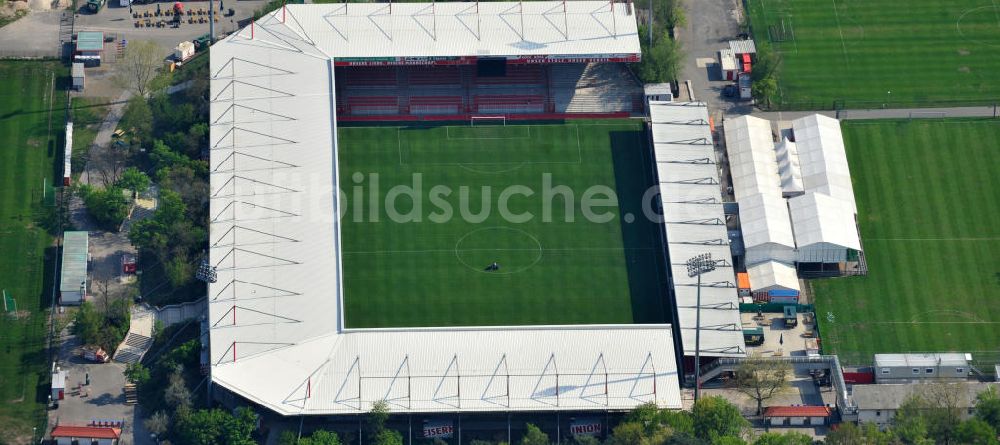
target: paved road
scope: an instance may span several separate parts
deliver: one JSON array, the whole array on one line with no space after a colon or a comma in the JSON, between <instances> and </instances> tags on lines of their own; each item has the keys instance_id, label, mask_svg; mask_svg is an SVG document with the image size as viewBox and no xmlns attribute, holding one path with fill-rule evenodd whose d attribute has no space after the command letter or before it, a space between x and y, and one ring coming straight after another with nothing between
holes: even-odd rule
<instances>
[{"instance_id":1,"label":"paved road","mask_svg":"<svg viewBox=\"0 0 1000 445\"><path fill-rule=\"evenodd\" d=\"M686 61L681 73L682 79L689 79L692 83L695 99L706 102L712 110L728 109L733 104L722 97L722 89L729 83L720 79L716 58L716 51L728 47L728 41L736 38L740 31L739 22L742 12L739 0L698 0L684 2L687 14L687 23L685 27L675 30L676 37L686 53Z\"/></svg>"}]
</instances>

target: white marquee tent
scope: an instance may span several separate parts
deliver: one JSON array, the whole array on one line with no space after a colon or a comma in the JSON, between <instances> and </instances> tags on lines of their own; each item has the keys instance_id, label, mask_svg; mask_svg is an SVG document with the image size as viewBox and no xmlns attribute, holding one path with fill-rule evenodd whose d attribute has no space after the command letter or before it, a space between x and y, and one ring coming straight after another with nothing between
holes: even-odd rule
<instances>
[{"instance_id":1,"label":"white marquee tent","mask_svg":"<svg viewBox=\"0 0 1000 445\"><path fill-rule=\"evenodd\" d=\"M764 292L772 290L790 290L801 291L795 267L789 264L776 261L767 261L747 267L747 273L749 277L751 288L754 292L760 291Z\"/></svg>"},{"instance_id":2,"label":"white marquee tent","mask_svg":"<svg viewBox=\"0 0 1000 445\"><path fill-rule=\"evenodd\" d=\"M808 192L802 195L788 200L797 246L797 262L839 262L846 261L848 257L848 250L862 250L852 205L848 202L820 193Z\"/></svg>"},{"instance_id":3,"label":"white marquee tent","mask_svg":"<svg viewBox=\"0 0 1000 445\"><path fill-rule=\"evenodd\" d=\"M793 130L801 167L802 182L805 191L822 193L850 204L851 213L857 213L848 162L839 120L818 114L813 114L793 121Z\"/></svg>"}]
</instances>

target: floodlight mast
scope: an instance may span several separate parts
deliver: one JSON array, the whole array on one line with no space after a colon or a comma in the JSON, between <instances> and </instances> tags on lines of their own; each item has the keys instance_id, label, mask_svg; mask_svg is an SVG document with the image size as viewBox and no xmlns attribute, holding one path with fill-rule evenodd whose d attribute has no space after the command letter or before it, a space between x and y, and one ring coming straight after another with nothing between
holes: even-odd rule
<instances>
[{"instance_id":1,"label":"floodlight mast","mask_svg":"<svg viewBox=\"0 0 1000 445\"><path fill-rule=\"evenodd\" d=\"M695 402L698 401L700 394L700 312L701 308L700 295L701 275L716 269L716 263L712 258L710 253L705 253L691 258L686 262L688 277L697 277L696 296L695 356Z\"/></svg>"}]
</instances>

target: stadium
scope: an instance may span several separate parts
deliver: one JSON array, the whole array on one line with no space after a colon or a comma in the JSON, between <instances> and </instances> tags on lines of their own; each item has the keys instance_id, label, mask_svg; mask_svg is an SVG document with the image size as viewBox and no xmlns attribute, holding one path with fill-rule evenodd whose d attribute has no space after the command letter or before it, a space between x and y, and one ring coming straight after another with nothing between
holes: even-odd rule
<instances>
[{"instance_id":1,"label":"stadium","mask_svg":"<svg viewBox=\"0 0 1000 445\"><path fill-rule=\"evenodd\" d=\"M553 431L587 428L585 420L607 427L594 413L620 412L647 403L679 410L681 376L692 371L698 322L702 357L737 357L745 355L727 233L707 111L703 103L646 102L640 85L623 64L640 58L636 17L631 4L599 1L287 5L218 42L211 50L211 127L210 268L207 362L214 398L252 403L282 416L350 416L366 413L383 401L391 413L461 431L462 417L505 413L508 432L512 413L553 414ZM402 198L407 224L379 209L402 184L418 189L417 177L425 183L487 190L528 183L544 195L547 187L575 190L601 184L620 201L604 208L610 222L592 222L574 197L562 197L548 213L526 196L499 198L513 214L549 216L515 224L494 216L475 221L456 217L439 222L421 214L418 196ZM686 259L708 252L720 261L699 280L686 272ZM652 190L660 222L639 216L646 190Z\"/></svg>"}]
</instances>

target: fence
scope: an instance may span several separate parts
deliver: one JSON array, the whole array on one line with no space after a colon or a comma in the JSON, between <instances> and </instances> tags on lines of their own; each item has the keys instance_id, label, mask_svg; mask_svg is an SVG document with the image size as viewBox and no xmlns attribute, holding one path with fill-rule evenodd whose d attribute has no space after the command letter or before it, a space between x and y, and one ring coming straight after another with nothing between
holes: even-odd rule
<instances>
[{"instance_id":1,"label":"fence","mask_svg":"<svg viewBox=\"0 0 1000 445\"><path fill-rule=\"evenodd\" d=\"M765 111L801 111L824 110L868 110L891 109L930 108L988 107L996 108L1000 102L1000 98L977 98L927 101L911 100L901 100L885 98L880 100L862 99L810 100L796 101L785 101L779 98L774 100L767 106L761 103L756 104ZM998 117L995 113L993 117Z\"/></svg>"}]
</instances>

